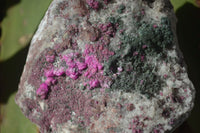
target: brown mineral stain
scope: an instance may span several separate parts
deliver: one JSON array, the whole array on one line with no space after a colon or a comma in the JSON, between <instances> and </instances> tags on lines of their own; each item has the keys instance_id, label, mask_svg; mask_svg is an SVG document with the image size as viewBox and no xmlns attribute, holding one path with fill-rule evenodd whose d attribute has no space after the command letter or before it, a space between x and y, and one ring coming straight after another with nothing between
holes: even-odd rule
<instances>
[{"instance_id":1,"label":"brown mineral stain","mask_svg":"<svg viewBox=\"0 0 200 133\"><path fill-rule=\"evenodd\" d=\"M128 104L127 106L127 110L130 111L134 110L135 108L133 104Z\"/></svg>"},{"instance_id":2,"label":"brown mineral stain","mask_svg":"<svg viewBox=\"0 0 200 133\"><path fill-rule=\"evenodd\" d=\"M100 31L96 28L95 27L88 24L85 25L86 29L82 30L80 34L80 39L87 41L92 41L93 42L98 40L100 36Z\"/></svg>"},{"instance_id":3,"label":"brown mineral stain","mask_svg":"<svg viewBox=\"0 0 200 133\"><path fill-rule=\"evenodd\" d=\"M72 2L70 3L72 8L74 9L74 13L73 11L74 15L77 14L80 16L85 16L88 12L88 10L86 6L85 0L74 0L69 2Z\"/></svg>"},{"instance_id":4,"label":"brown mineral stain","mask_svg":"<svg viewBox=\"0 0 200 133\"><path fill-rule=\"evenodd\" d=\"M117 109L113 108L112 107L111 112L116 113L118 113Z\"/></svg>"},{"instance_id":5,"label":"brown mineral stain","mask_svg":"<svg viewBox=\"0 0 200 133\"><path fill-rule=\"evenodd\" d=\"M92 122L90 129L93 130L95 126L94 122L93 124Z\"/></svg>"},{"instance_id":6,"label":"brown mineral stain","mask_svg":"<svg viewBox=\"0 0 200 133\"><path fill-rule=\"evenodd\" d=\"M21 46L26 46L29 42L32 37L32 34L27 34L22 36L21 36L18 41L19 42Z\"/></svg>"}]
</instances>

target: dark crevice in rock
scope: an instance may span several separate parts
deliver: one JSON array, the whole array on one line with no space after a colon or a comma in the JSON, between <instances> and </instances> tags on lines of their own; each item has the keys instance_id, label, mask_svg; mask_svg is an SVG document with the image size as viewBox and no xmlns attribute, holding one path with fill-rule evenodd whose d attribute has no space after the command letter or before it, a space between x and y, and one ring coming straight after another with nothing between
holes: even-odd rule
<instances>
[{"instance_id":1,"label":"dark crevice in rock","mask_svg":"<svg viewBox=\"0 0 200 133\"><path fill-rule=\"evenodd\" d=\"M171 11L173 8L173 7L170 1L166 0L163 0L164 5L162 9L161 8L161 12Z\"/></svg>"},{"instance_id":2,"label":"dark crevice in rock","mask_svg":"<svg viewBox=\"0 0 200 133\"><path fill-rule=\"evenodd\" d=\"M151 4L153 4L155 0L141 0L151 8L154 6Z\"/></svg>"},{"instance_id":3,"label":"dark crevice in rock","mask_svg":"<svg viewBox=\"0 0 200 133\"><path fill-rule=\"evenodd\" d=\"M144 2L152 4L155 0L141 0Z\"/></svg>"}]
</instances>

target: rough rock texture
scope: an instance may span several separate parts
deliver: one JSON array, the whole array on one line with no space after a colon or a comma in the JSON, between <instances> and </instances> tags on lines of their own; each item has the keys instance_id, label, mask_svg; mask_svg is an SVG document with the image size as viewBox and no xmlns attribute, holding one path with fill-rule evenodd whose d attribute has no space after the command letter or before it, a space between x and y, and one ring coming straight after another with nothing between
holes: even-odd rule
<instances>
[{"instance_id":1,"label":"rough rock texture","mask_svg":"<svg viewBox=\"0 0 200 133\"><path fill-rule=\"evenodd\" d=\"M47 133L79 133L83 132L94 133L155 133L170 132L174 129L186 119L193 106L193 102L195 91L191 81L189 80L183 58L177 46L177 40L175 32L176 19L171 5L168 0L54 0L50 6L37 31L32 40L26 63L19 86L19 90L16 97L16 102L20 107L26 116L40 127L41 132Z\"/></svg>"}]
</instances>

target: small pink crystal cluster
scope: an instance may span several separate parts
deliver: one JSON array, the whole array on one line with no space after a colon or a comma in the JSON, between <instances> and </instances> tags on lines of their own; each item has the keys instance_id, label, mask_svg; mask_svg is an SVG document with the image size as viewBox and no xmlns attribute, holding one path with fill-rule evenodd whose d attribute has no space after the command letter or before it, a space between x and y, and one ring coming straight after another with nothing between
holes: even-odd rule
<instances>
[{"instance_id":1,"label":"small pink crystal cluster","mask_svg":"<svg viewBox=\"0 0 200 133\"><path fill-rule=\"evenodd\" d=\"M40 95L40 98L45 99L49 91L49 87L52 85L55 85L56 84L56 80L55 77L61 76L65 74L64 68L62 67L59 69L55 69L45 70L44 74L46 79L44 83L43 82L37 90L36 93L39 97Z\"/></svg>"},{"instance_id":2,"label":"small pink crystal cluster","mask_svg":"<svg viewBox=\"0 0 200 133\"><path fill-rule=\"evenodd\" d=\"M144 118L137 116L133 118L132 122L130 122L129 129L132 129L132 133L141 133L144 131L142 130L146 125L142 122L139 120ZM148 119L150 118L146 118L144 119Z\"/></svg>"},{"instance_id":3,"label":"small pink crystal cluster","mask_svg":"<svg viewBox=\"0 0 200 133\"><path fill-rule=\"evenodd\" d=\"M99 71L103 69L103 66L102 66L94 55L87 55L89 54L85 53L85 58L79 58L80 54L78 53L70 53L70 54L63 56L64 61L65 59L66 64L68 67L66 71L66 75L75 80L79 78L83 73L85 78L86 76L88 80L89 78L89 89L90 89L101 86L100 85L100 83L98 79L94 79L90 78L92 77ZM87 71L84 71L85 70Z\"/></svg>"},{"instance_id":4,"label":"small pink crystal cluster","mask_svg":"<svg viewBox=\"0 0 200 133\"><path fill-rule=\"evenodd\" d=\"M61 76L65 74L65 70L64 67L62 67L60 68L53 69L53 68L45 70L44 71L44 75L46 79L45 82L43 82L37 90L36 93L39 97L40 95L40 98L45 99L49 91L49 87L52 85L55 85L57 81L56 81L55 77L57 77ZM53 63L55 60L55 55L46 55L45 57L47 62L49 63Z\"/></svg>"},{"instance_id":5,"label":"small pink crystal cluster","mask_svg":"<svg viewBox=\"0 0 200 133\"><path fill-rule=\"evenodd\" d=\"M45 99L48 92L48 85L46 83L42 83L39 88L38 88L36 92L38 96L39 95L42 99Z\"/></svg>"},{"instance_id":6,"label":"small pink crystal cluster","mask_svg":"<svg viewBox=\"0 0 200 133\"><path fill-rule=\"evenodd\" d=\"M47 67L44 71L44 75L46 79L40 86L37 90L36 93L40 98L45 99L46 98L49 91L49 89L51 85L55 85L57 81L57 77L64 76L64 75L69 77L74 80L78 79L79 77L83 76L84 78L83 77L84 86L90 90L91 90L98 87L107 88L108 86L109 78L103 75L103 67L101 63L99 62L104 62L106 59L107 61L110 56L114 55L114 52L109 50L108 45L110 42L110 38L115 36L117 25L111 23L107 23L105 24L100 24L98 27L101 32L101 37L97 41L95 45L91 44L86 44L85 47L83 54L82 54L78 52L70 53L66 55L62 56L60 54L60 59L66 63L67 68L62 67L60 68L54 68L53 64L52 64L55 60L55 55L50 54L45 55L46 62L50 63L50 69L48 68ZM87 2L92 8L97 9L99 5L97 1L93 0L87 0Z\"/></svg>"},{"instance_id":7,"label":"small pink crystal cluster","mask_svg":"<svg viewBox=\"0 0 200 133\"><path fill-rule=\"evenodd\" d=\"M53 55L46 55L46 61L50 63L53 63L55 59L55 56Z\"/></svg>"},{"instance_id":8,"label":"small pink crystal cluster","mask_svg":"<svg viewBox=\"0 0 200 133\"><path fill-rule=\"evenodd\" d=\"M89 87L87 88L92 89L100 86L100 82L97 78L93 78L97 72L98 73L100 70L102 74L103 72L103 67L96 57L93 55L89 55L85 52L84 51L85 58L79 57L82 55L79 53L72 53L62 56L61 59L64 60L67 66L67 69L63 68L65 67L57 68L53 69L53 68L46 70L44 70L44 75L46 79L44 83L43 82L37 90L36 93L40 98L45 99L49 91L49 87L56 84L56 80L55 77L57 77L65 75L69 77L74 80L78 79L83 73L85 78L87 76ZM52 57L49 61L49 56L45 58L47 62L54 62L53 58Z\"/></svg>"},{"instance_id":9,"label":"small pink crystal cluster","mask_svg":"<svg viewBox=\"0 0 200 133\"><path fill-rule=\"evenodd\" d=\"M66 64L68 67L68 69L66 71L66 75L75 80L78 79L79 76L81 75L83 70L87 68L87 64L85 63L84 59L79 60L81 61L77 60L80 54L78 53L70 53L70 54L63 56L64 61L65 59Z\"/></svg>"},{"instance_id":10,"label":"small pink crystal cluster","mask_svg":"<svg viewBox=\"0 0 200 133\"><path fill-rule=\"evenodd\" d=\"M99 29L101 29L101 32L105 35L109 35L107 36L114 37L116 32L116 31L115 27L116 29L117 25L115 25L109 22L110 23L105 24L101 24L99 25Z\"/></svg>"},{"instance_id":11,"label":"small pink crystal cluster","mask_svg":"<svg viewBox=\"0 0 200 133\"><path fill-rule=\"evenodd\" d=\"M96 57L92 55L88 55L84 58L86 59L87 66L88 64L88 68L87 70L84 74L84 76L90 79L89 83L89 87L90 85L89 89L94 89L92 88L99 87L100 85L100 83L98 79L97 78L93 79L93 78L91 80L91 77L96 77L95 76L95 75L98 71L102 72L103 66L99 63Z\"/></svg>"},{"instance_id":12,"label":"small pink crystal cluster","mask_svg":"<svg viewBox=\"0 0 200 133\"><path fill-rule=\"evenodd\" d=\"M84 75L85 76L89 78L93 76L98 72L96 71L99 71L103 69L103 66L98 62L97 58L93 55L86 55L85 60L88 66L88 69Z\"/></svg>"}]
</instances>

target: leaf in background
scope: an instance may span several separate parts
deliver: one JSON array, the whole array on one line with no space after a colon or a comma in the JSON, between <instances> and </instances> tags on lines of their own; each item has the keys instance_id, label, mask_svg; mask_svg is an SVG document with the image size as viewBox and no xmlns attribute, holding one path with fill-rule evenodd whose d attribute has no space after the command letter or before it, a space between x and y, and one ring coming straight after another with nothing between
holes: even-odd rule
<instances>
[{"instance_id":1,"label":"leaf in background","mask_svg":"<svg viewBox=\"0 0 200 133\"><path fill-rule=\"evenodd\" d=\"M188 2L189 3L195 4L195 0L170 0L173 6L175 11L177 11L177 9L181 7L186 3Z\"/></svg>"},{"instance_id":2,"label":"leaf in background","mask_svg":"<svg viewBox=\"0 0 200 133\"><path fill-rule=\"evenodd\" d=\"M12 94L9 99L8 104L4 105L1 105L1 115L3 119L2 120L0 131L2 133L37 133L37 129L35 125L28 120L22 113L18 106L16 104L14 98L15 98L15 94Z\"/></svg>"},{"instance_id":3,"label":"leaf in background","mask_svg":"<svg viewBox=\"0 0 200 133\"><path fill-rule=\"evenodd\" d=\"M8 9L6 16L2 22L1 27L2 25L2 36L0 42L1 43L0 60L5 60L11 57L12 56L21 49L25 47L30 41L36 29L49 5L52 0L21 0L20 3Z\"/></svg>"},{"instance_id":4,"label":"leaf in background","mask_svg":"<svg viewBox=\"0 0 200 133\"><path fill-rule=\"evenodd\" d=\"M35 125L30 122L30 120L26 119L19 108L15 103L14 98L15 94L13 90L17 90L18 86L17 85L19 81L15 78L20 77L21 70L23 69L24 61L26 57L24 49L27 49L27 45L28 45L43 16L49 5L52 0L4 0L0 0L1 7L8 7L8 5L13 5L6 12L6 17L4 11L0 11L0 15L4 17L0 24L1 24L2 31L0 41L0 91L2 95L6 93L7 98L0 97L0 99L10 99L6 103L1 101L0 104L0 133L37 133L37 129ZM17 5L14 5L12 1L18 1L14 3ZM1 6L3 2L5 5ZM12 2L12 4L7 3Z\"/></svg>"}]
</instances>

